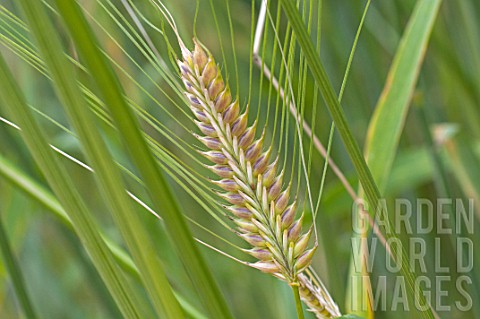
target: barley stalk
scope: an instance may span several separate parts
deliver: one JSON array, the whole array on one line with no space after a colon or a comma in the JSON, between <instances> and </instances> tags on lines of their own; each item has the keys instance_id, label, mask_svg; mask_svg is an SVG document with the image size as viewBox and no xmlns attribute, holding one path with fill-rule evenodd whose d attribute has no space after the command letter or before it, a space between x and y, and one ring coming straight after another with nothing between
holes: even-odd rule
<instances>
[{"instance_id":1,"label":"barley stalk","mask_svg":"<svg viewBox=\"0 0 480 319\"><path fill-rule=\"evenodd\" d=\"M303 214L296 219L297 208L296 200L290 201L291 183L283 188L284 171L278 172L279 159L277 155L271 162L272 148L263 149L264 130L260 138L254 139L257 127L256 122L248 127L248 108L241 114L238 99L233 99L229 87L224 83L221 73L212 56L206 52L196 41L195 48L192 53L181 42L183 61L178 62L189 105L196 118L196 123L203 135L195 135L209 150L201 153L215 164L209 168L222 179L212 182L224 190L219 195L232 205L224 207L231 212L231 218L238 227L237 234L252 246L247 252L259 261L249 265L262 271L273 275L291 285L297 285L302 299L312 312L319 318L332 318L340 316L338 308L326 291L306 270L310 264L317 245L309 248L308 244L313 231L311 226L306 232L302 232Z\"/></svg>"}]
</instances>

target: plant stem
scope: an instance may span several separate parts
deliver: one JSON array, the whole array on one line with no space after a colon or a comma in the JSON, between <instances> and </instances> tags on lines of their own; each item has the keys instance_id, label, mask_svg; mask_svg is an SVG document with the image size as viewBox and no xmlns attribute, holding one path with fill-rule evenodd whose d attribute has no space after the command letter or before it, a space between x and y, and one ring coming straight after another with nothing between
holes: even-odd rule
<instances>
[{"instance_id":1,"label":"plant stem","mask_svg":"<svg viewBox=\"0 0 480 319\"><path fill-rule=\"evenodd\" d=\"M31 319L37 318L33 309L33 307L27 293L24 280L21 271L20 267L16 261L9 243L7 235L3 226L1 216L0 218L0 248L4 261L4 263L11 277L14 288L18 299L24 311L26 318Z\"/></svg>"},{"instance_id":2,"label":"plant stem","mask_svg":"<svg viewBox=\"0 0 480 319\"><path fill-rule=\"evenodd\" d=\"M297 315L298 319L304 319L304 315L303 311L302 304L300 297L298 285L298 284L293 283L295 284L291 284L292 292L293 290L295 300Z\"/></svg>"}]
</instances>

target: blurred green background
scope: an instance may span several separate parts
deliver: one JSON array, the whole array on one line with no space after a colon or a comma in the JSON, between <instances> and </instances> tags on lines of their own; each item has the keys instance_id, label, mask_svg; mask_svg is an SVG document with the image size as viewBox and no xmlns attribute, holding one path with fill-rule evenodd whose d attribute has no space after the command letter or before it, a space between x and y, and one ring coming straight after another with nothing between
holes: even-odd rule
<instances>
[{"instance_id":1,"label":"blurred green background","mask_svg":"<svg viewBox=\"0 0 480 319\"><path fill-rule=\"evenodd\" d=\"M480 149L480 2L471 0L443 1L433 30L406 121L391 174L384 193L385 198L431 199L449 196L462 199L475 198L475 216L479 216L480 170L478 158ZM0 214L12 248L24 275L28 292L41 318L119 318L120 314L74 233L42 206L27 196L4 177L0 176ZM259 117L265 122L266 110L260 106L266 102L269 86L254 67L250 84L250 66L252 26L252 9L257 15L261 1L228 1L234 33L233 48L226 2L222 0L210 1L175 0L165 2L185 39L192 38L197 4L196 35L211 51L228 76L233 92L238 84L240 101L246 103L250 86L254 88L251 93L252 115L259 111ZM401 37L417 0L372 1L358 45L342 104L354 136L362 148L366 141L368 127ZM124 74L119 71L119 77L128 96L176 134L175 138L196 144L190 134L195 127L178 108L170 107L166 96L175 94L171 88L95 0L82 0L81 5L120 42L116 43L95 26L103 48L148 92L166 106L170 114L160 108ZM202 246L202 250L236 318L295 318L295 310L289 287L276 279L244 266ZM314 259L314 265L336 302L344 309L351 251L352 222L352 201L338 179L329 171L321 203L318 225L324 243L321 247L325 260ZM321 22L321 57L335 89L339 91L352 45L366 1L323 0ZM27 36L27 32L12 24L3 15L0 24L0 48L29 102L62 125L70 127L49 81L7 47L12 28ZM189 281L172 249L161 222L139 209L139 216L147 227L174 288L196 307L201 308ZM106 209L90 172L65 159L61 159L107 235L122 244L121 238ZM16 130L0 121L0 156L41 184L46 183ZM170 182L183 212L215 233L239 245L244 245L217 222L171 177ZM306 93L305 118L315 123L315 132L326 145L332 119L322 102L314 98L313 90ZM23 318L9 276L0 257L0 318ZM43 117L38 116L53 145L80 159L84 158L78 141ZM358 182L347 153L339 137L335 133L332 148L332 157L356 189ZM164 136L145 124L144 129L181 161L202 173L201 166ZM132 167L112 129L104 126L105 136L116 159L128 167ZM313 151L310 177L313 192L317 194L323 169L323 158ZM195 236L235 256L235 251L221 240L192 225ZM465 313L455 310L440 312L441 318L478 318L479 300L473 300L475 310ZM404 318L409 315L399 311L377 311L377 318ZM445 245L445 262L455 262L448 236L440 236ZM166 54L164 39L160 34L151 31L151 36L162 54ZM0 0L0 5L21 17L14 0ZM454 287L446 286L451 293L443 302L453 306L458 297ZM378 262L373 278L384 275L382 258L377 258ZM145 196L143 188L129 179L130 190ZM427 264L429 270L434 268L433 250L429 250ZM121 15L128 16L120 1L112 1ZM66 48L70 40L57 20ZM137 65L128 60L120 47L133 56ZM238 63L238 78L234 71L234 56ZM288 133L294 141L295 130L292 125ZM478 277L480 270L475 262L473 273ZM162 94L148 77L167 92ZM380 257L386 252L380 247L376 247ZM179 127L175 119L184 123L187 129ZM313 119L313 103L319 103ZM425 239L433 246L433 235ZM472 289L480 289L478 280ZM159 17L151 12L152 21ZM213 19L212 6L217 14ZM262 89L261 103L257 102ZM435 277L433 270L427 276Z\"/></svg>"}]
</instances>

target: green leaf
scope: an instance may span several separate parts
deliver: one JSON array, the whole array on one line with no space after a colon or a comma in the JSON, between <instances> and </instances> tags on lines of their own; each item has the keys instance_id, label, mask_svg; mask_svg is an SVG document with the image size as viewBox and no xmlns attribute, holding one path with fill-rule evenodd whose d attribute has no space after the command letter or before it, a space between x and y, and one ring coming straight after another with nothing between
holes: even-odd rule
<instances>
[{"instance_id":1,"label":"green leaf","mask_svg":"<svg viewBox=\"0 0 480 319\"><path fill-rule=\"evenodd\" d=\"M316 52L313 44L294 1L288 0L281 0L284 11L289 20L294 30L307 61L313 76L317 83L331 115L336 125L355 169L357 173L362 187L365 193L369 207L370 214L373 214L380 202L381 197L380 192L366 163L360 151L359 147L348 126L343 110L338 101L330 81L322 64ZM408 269L402 268L402 273L405 277L409 287L413 293L414 282L413 276ZM430 5L439 5L439 1L435 0L427 0L421 2ZM434 318L431 308L422 314L428 317ZM403 261L408 260L404 251L400 251ZM387 234L387 238L392 237L396 237L395 234ZM393 251L393 256L396 256L397 251Z\"/></svg>"},{"instance_id":2,"label":"green leaf","mask_svg":"<svg viewBox=\"0 0 480 319\"><path fill-rule=\"evenodd\" d=\"M383 194L389 182L389 178L401 135L412 98L433 27L440 7L441 0L424 0L418 2L412 14L407 27L403 35L388 74L385 86L377 104L368 128L367 139L365 147L365 157L377 185ZM365 260L358 254L359 260L355 261L352 255L348 288L349 292L347 298L368 294L369 287L364 286L363 282L357 285L353 285L353 278L361 274L355 272L354 264L363 265ZM347 305L353 305L355 301L351 300ZM363 305L363 309L369 309L369 305ZM362 189L358 197L363 197ZM366 315L363 311L357 314ZM361 236L354 232L353 236ZM353 294L353 289L357 290Z\"/></svg>"},{"instance_id":3,"label":"green leaf","mask_svg":"<svg viewBox=\"0 0 480 319\"><path fill-rule=\"evenodd\" d=\"M388 183L391 169L397 150L399 141L405 122L406 118L428 44L433 26L442 0L423 0L418 1L400 43L389 71L385 86L377 104L368 129L365 153L368 165L381 192L385 190Z\"/></svg>"},{"instance_id":4,"label":"green leaf","mask_svg":"<svg viewBox=\"0 0 480 319\"><path fill-rule=\"evenodd\" d=\"M41 53L53 79L55 88L78 135L80 141L94 170L96 179L102 193L133 257L134 262L138 267L143 283L149 294L151 302L159 317L176 318L183 316L182 310L172 291L165 273L149 237L125 191L125 187L119 170L107 148L97 127L93 115L90 111L79 86L72 66L65 56L57 34L45 11L43 5L39 2L28 4L23 0L22 6ZM95 71L90 74L95 78Z\"/></svg>"},{"instance_id":5,"label":"green leaf","mask_svg":"<svg viewBox=\"0 0 480 319\"><path fill-rule=\"evenodd\" d=\"M161 213L178 254L188 272L201 300L210 316L214 318L232 318L228 308L210 272L191 235L185 220L181 213L170 189L164 177L161 173L139 127L137 120L123 97L123 93L117 78L101 53L97 42L86 20L77 4L60 0L56 1L59 12L68 28L78 50L91 74L106 105L107 105L125 145L142 176L145 185L149 193L155 208Z\"/></svg>"},{"instance_id":6,"label":"green leaf","mask_svg":"<svg viewBox=\"0 0 480 319\"><path fill-rule=\"evenodd\" d=\"M28 295L21 269L12 251L12 249L3 224L2 216L0 214L0 251L3 258L3 262L5 265L11 278L13 286L19 302L25 314L26 318L31 319L37 318L32 304Z\"/></svg>"},{"instance_id":7,"label":"green leaf","mask_svg":"<svg viewBox=\"0 0 480 319\"><path fill-rule=\"evenodd\" d=\"M98 227L95 223L86 205L76 190L74 182L67 173L65 169L59 162L48 144L41 128L34 119L33 115L25 102L25 99L12 76L2 56L0 56L0 78L2 78L2 90L0 90L0 98L3 103L2 105L12 117L22 128L22 135L33 157L45 176L49 184L60 201L71 219L77 233L81 239L93 262L125 317L130 318L143 318L143 312L137 299L134 288L128 283L118 267L105 243L98 232Z\"/></svg>"},{"instance_id":8,"label":"green leaf","mask_svg":"<svg viewBox=\"0 0 480 319\"><path fill-rule=\"evenodd\" d=\"M0 154L0 175L13 185L22 191L31 198L45 207L63 224L70 229L74 230L71 220L53 194L43 186L34 180ZM110 250L113 256L122 269L129 274L138 282L140 282L140 275L138 270L128 253L111 239L101 234L106 244ZM174 293L183 309L190 317L197 319L205 319L206 317L202 314L193 306L186 301L184 297L176 292Z\"/></svg>"}]
</instances>

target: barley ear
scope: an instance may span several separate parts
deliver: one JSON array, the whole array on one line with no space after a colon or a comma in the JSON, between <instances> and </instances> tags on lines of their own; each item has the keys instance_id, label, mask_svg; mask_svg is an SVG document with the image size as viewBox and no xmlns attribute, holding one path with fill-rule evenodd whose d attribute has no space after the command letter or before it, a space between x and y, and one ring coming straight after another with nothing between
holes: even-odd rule
<instances>
[{"instance_id":1,"label":"barley ear","mask_svg":"<svg viewBox=\"0 0 480 319\"><path fill-rule=\"evenodd\" d=\"M290 201L290 186L284 187L284 171L278 172L278 158L269 163L272 153L272 148L264 149L264 134L255 140L256 122L248 126L248 105L242 114L238 100L234 99L228 86L223 80L220 69L211 54L205 51L195 39L195 49L191 52L182 48L183 60L178 61L181 76L185 86L185 96L196 119L196 123L203 136L195 135L209 150L201 153L215 165L209 167L221 179L213 182L223 190L217 193L231 205L226 207L238 229L238 235L253 247L245 251L258 260L252 266L264 272L269 273L291 284L298 285L302 299L318 318L333 318L341 315L332 300L325 297L321 288L315 285L304 272L311 262L316 246L308 248L311 230L303 231L303 217L296 218L296 200Z\"/></svg>"}]
</instances>

